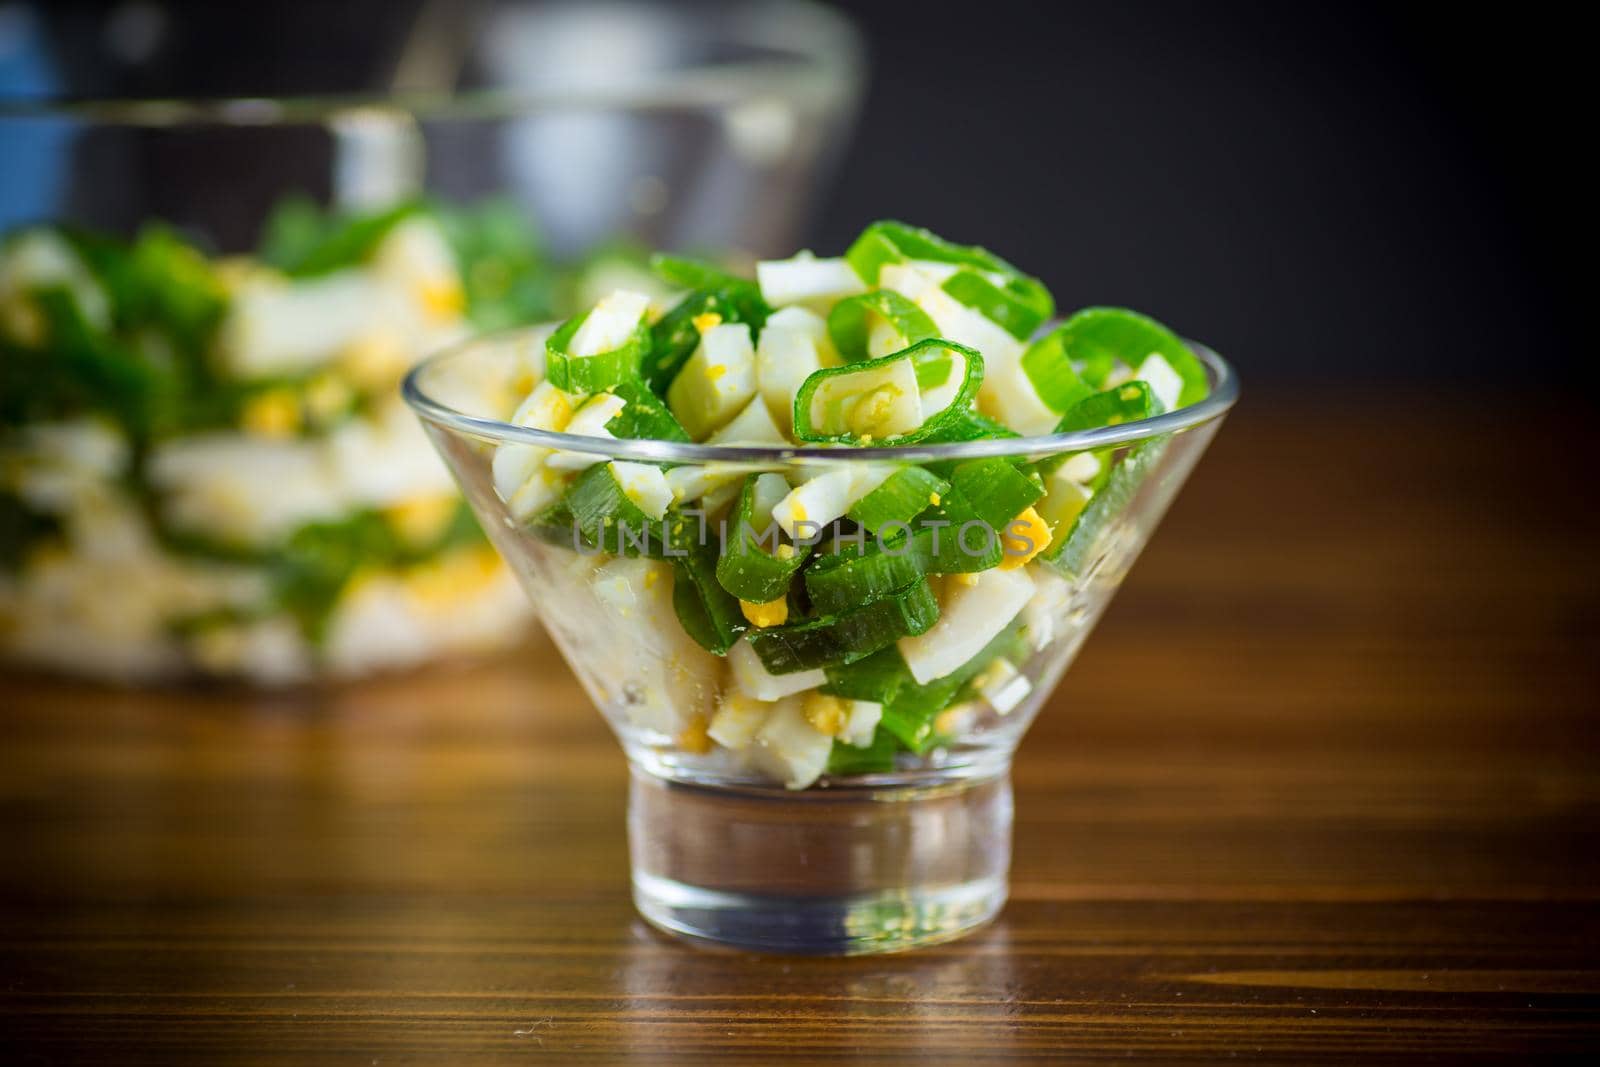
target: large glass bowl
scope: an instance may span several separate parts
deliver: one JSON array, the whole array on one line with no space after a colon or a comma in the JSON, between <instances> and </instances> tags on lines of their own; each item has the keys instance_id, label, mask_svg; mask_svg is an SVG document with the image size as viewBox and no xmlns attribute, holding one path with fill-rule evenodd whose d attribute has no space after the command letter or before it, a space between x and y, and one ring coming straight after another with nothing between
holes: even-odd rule
<instances>
[{"instance_id":1,"label":"large glass bowl","mask_svg":"<svg viewBox=\"0 0 1600 1067\"><path fill-rule=\"evenodd\" d=\"M0 658L126 681L214 674L273 684L355 674L493 646L521 636L527 607L490 549L461 527L453 484L398 398L399 378L421 355L478 330L562 316L620 282L642 288L640 247L762 255L788 248L849 123L862 80L858 43L847 21L819 6L774 1L691 5L538 3L430 5L381 92L322 98L78 100L71 64L53 71L39 49L38 99L0 99L0 626ZM423 197L438 210L390 231L354 261L287 277L237 257L261 246L263 228L289 237L338 217L377 217ZM164 390L178 367L186 390L154 415L140 391ZM12 36L34 24L20 8L6 24ZM93 255L74 234L106 240ZM282 210L289 197L317 206Z\"/></svg>"},{"instance_id":2,"label":"large glass bowl","mask_svg":"<svg viewBox=\"0 0 1600 1067\"><path fill-rule=\"evenodd\" d=\"M507 421L544 343L540 331L491 335L430 359L410 374L404 390L499 551L510 563L555 642L621 742L632 771L629 828L635 901L648 921L675 934L752 948L815 953L883 952L956 937L993 916L1006 899L1011 823L1009 767L1023 733L1074 657L1237 396L1236 379L1221 357L1196 346L1210 377L1211 394L1198 404L1135 423L1055 436L893 448L735 447L592 438L523 428ZM687 560L661 551L599 553L584 532L515 518L496 488L495 456L519 448L552 449L609 461L705 468L711 476L775 471L794 483L879 462L981 464L996 457L1033 463L1096 452L1122 472L1060 567L1039 564L940 579L941 624L959 614L983 648L952 642L904 708L909 721L927 719L919 754L904 750L871 773L816 773L838 753L827 700L811 704L823 672L765 670L743 637L723 659L706 652L680 625L673 600L676 583L698 581ZM720 537L716 515L692 537ZM980 551L986 532L976 530L967 544Z\"/></svg>"}]
</instances>

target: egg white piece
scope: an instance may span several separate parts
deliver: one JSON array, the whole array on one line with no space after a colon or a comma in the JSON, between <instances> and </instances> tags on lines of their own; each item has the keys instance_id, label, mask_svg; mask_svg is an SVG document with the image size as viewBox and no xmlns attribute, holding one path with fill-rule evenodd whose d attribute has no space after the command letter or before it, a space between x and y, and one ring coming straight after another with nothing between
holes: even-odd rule
<instances>
[{"instance_id":1,"label":"egg white piece","mask_svg":"<svg viewBox=\"0 0 1600 1067\"><path fill-rule=\"evenodd\" d=\"M615 440L615 436L606 428L606 424L622 412L626 405L625 399L610 393L599 393L585 400L565 426L563 432L606 440ZM605 460L604 453L568 451L562 450L548 457L545 462L550 468L565 471L581 471Z\"/></svg>"},{"instance_id":2,"label":"egg white piece","mask_svg":"<svg viewBox=\"0 0 1600 1067\"><path fill-rule=\"evenodd\" d=\"M832 749L833 739L812 726L796 701L778 707L765 721L756 735L752 751L756 765L792 790L804 789L814 783L824 772Z\"/></svg>"},{"instance_id":3,"label":"egg white piece","mask_svg":"<svg viewBox=\"0 0 1600 1067\"><path fill-rule=\"evenodd\" d=\"M725 693L709 724L707 733L716 743L732 751L742 751L750 745L760 729L775 710L789 703L798 703L797 697L775 702L757 700L734 688Z\"/></svg>"},{"instance_id":4,"label":"egg white piece","mask_svg":"<svg viewBox=\"0 0 1600 1067\"><path fill-rule=\"evenodd\" d=\"M651 298L647 294L628 290L616 290L599 301L575 332L566 353L573 358L591 357L620 348L631 338L649 307Z\"/></svg>"},{"instance_id":5,"label":"egg white piece","mask_svg":"<svg viewBox=\"0 0 1600 1067\"><path fill-rule=\"evenodd\" d=\"M1152 352L1140 364L1134 374L1134 378L1145 381L1165 411L1173 411L1178 408L1184 385L1183 379L1164 356Z\"/></svg>"},{"instance_id":6,"label":"egg white piece","mask_svg":"<svg viewBox=\"0 0 1600 1067\"><path fill-rule=\"evenodd\" d=\"M844 258L816 258L807 252L786 260L758 262L756 269L758 284L767 303L775 307L811 302L828 303L866 291L866 285Z\"/></svg>"},{"instance_id":7,"label":"egg white piece","mask_svg":"<svg viewBox=\"0 0 1600 1067\"><path fill-rule=\"evenodd\" d=\"M672 412L694 440L702 440L732 420L757 393L755 353L748 326L740 323L720 323L704 331L699 345L668 388L667 403Z\"/></svg>"},{"instance_id":8,"label":"egg white piece","mask_svg":"<svg viewBox=\"0 0 1600 1067\"><path fill-rule=\"evenodd\" d=\"M915 680L924 685L952 673L971 660L1020 613L1034 594L1034 582L1024 569L1002 570L997 568L971 575L967 581L947 580L939 619L925 634L900 639L898 646Z\"/></svg>"},{"instance_id":9,"label":"egg white piece","mask_svg":"<svg viewBox=\"0 0 1600 1067\"><path fill-rule=\"evenodd\" d=\"M827 679L824 670L818 669L775 675L767 671L758 654L743 639L733 645L727 657L735 685L743 692L754 699L772 702L825 684Z\"/></svg>"}]
</instances>

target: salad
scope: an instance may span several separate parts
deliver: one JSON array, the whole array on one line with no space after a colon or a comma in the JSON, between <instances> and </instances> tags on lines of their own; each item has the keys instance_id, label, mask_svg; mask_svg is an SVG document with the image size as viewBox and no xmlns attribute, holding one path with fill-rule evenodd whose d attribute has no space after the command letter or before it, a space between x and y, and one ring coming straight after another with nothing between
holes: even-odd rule
<instances>
[{"instance_id":1,"label":"salad","mask_svg":"<svg viewBox=\"0 0 1600 1067\"><path fill-rule=\"evenodd\" d=\"M468 211L417 202L357 216L334 216L294 199L272 214L255 257L213 257L169 227L150 225L130 241L56 225L26 228L0 240L0 656L74 672L130 681L201 672L275 683L410 664L437 654L501 644L519 633L526 607L396 392L400 377L423 353L474 330L546 319L568 305L583 281L553 268L516 210L493 202Z\"/></svg>"},{"instance_id":2,"label":"salad","mask_svg":"<svg viewBox=\"0 0 1600 1067\"><path fill-rule=\"evenodd\" d=\"M1022 667L1068 625L1076 592L1091 579L1107 528L1162 453L1164 437L1074 455L1029 448L1024 438L1135 422L1200 401L1209 391L1207 369L1180 338L1154 320L1123 308L1086 308L1055 324L1055 302L1043 284L995 255L895 221L872 223L842 256L759 262L752 281L700 262L657 256L657 273L680 291L674 302L619 288L560 325L529 353L511 424L598 439L592 451L509 440L490 446L493 489L511 522L534 545L529 582L538 599L558 590L546 622L597 700L683 759L701 758L801 789L828 775L882 773L936 759L983 715L1008 715L1037 688ZM758 448L723 460L674 464L614 457L616 440L629 438ZM1016 453L959 461L896 459L895 447L1015 438Z\"/></svg>"}]
</instances>

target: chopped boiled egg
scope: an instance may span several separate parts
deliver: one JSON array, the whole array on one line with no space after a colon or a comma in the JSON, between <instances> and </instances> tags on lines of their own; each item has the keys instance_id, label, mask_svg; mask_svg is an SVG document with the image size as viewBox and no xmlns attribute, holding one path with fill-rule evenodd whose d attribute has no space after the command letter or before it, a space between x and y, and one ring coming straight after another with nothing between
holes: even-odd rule
<instances>
[{"instance_id":1,"label":"chopped boiled egg","mask_svg":"<svg viewBox=\"0 0 1600 1067\"><path fill-rule=\"evenodd\" d=\"M1005 715L1013 711L1032 690L1032 684L1007 658L999 657L975 679L977 691L1000 714Z\"/></svg>"},{"instance_id":2,"label":"chopped boiled egg","mask_svg":"<svg viewBox=\"0 0 1600 1067\"><path fill-rule=\"evenodd\" d=\"M1184 380L1164 357L1156 353L1152 353L1139 364L1133 378L1145 381L1166 412L1178 409L1184 386Z\"/></svg>"},{"instance_id":3,"label":"chopped boiled egg","mask_svg":"<svg viewBox=\"0 0 1600 1067\"><path fill-rule=\"evenodd\" d=\"M754 349L747 324L725 323L713 327L702 335L700 344L672 382L667 392L668 406L694 440L702 440L731 421L757 393Z\"/></svg>"},{"instance_id":4,"label":"chopped boiled egg","mask_svg":"<svg viewBox=\"0 0 1600 1067\"><path fill-rule=\"evenodd\" d=\"M910 357L902 357L868 369L832 374L822 379L811 396L809 414L812 427L820 433L832 435L851 434L861 438L883 439L915 430L923 424L923 408L914 365Z\"/></svg>"},{"instance_id":5,"label":"chopped boiled egg","mask_svg":"<svg viewBox=\"0 0 1600 1067\"><path fill-rule=\"evenodd\" d=\"M1033 595L1034 583L1025 570L1004 570L997 568L972 575L972 582L946 582L940 616L931 629L919 636L903 638L897 643L913 677L921 685L950 674L972 659L1014 619Z\"/></svg>"},{"instance_id":6,"label":"chopped boiled egg","mask_svg":"<svg viewBox=\"0 0 1600 1067\"><path fill-rule=\"evenodd\" d=\"M564 433L613 440L614 436L605 425L622 412L627 403L622 398L610 393L599 393L589 398L579 407L565 427ZM583 470L605 460L603 453L560 451L548 457L546 464L553 469L572 471Z\"/></svg>"},{"instance_id":7,"label":"chopped boiled egg","mask_svg":"<svg viewBox=\"0 0 1600 1067\"><path fill-rule=\"evenodd\" d=\"M609 462L611 473L626 498L652 519L661 519L672 501L672 492L661 469L651 464L619 461Z\"/></svg>"},{"instance_id":8,"label":"chopped boiled egg","mask_svg":"<svg viewBox=\"0 0 1600 1067\"><path fill-rule=\"evenodd\" d=\"M775 701L826 683L826 673L820 669L800 671L777 675L768 672L757 654L746 641L740 640L732 646L727 656L735 685L743 692L756 700Z\"/></svg>"},{"instance_id":9,"label":"chopped boiled egg","mask_svg":"<svg viewBox=\"0 0 1600 1067\"><path fill-rule=\"evenodd\" d=\"M757 262L757 279L764 299L774 307L811 302L830 303L838 299L866 291L866 286L844 258L818 259L806 251L797 256L786 260Z\"/></svg>"},{"instance_id":10,"label":"chopped boiled egg","mask_svg":"<svg viewBox=\"0 0 1600 1067\"><path fill-rule=\"evenodd\" d=\"M567 354L575 358L591 357L620 348L630 340L649 308L650 296L639 292L619 289L600 300L577 329L568 345Z\"/></svg>"},{"instance_id":11,"label":"chopped boiled egg","mask_svg":"<svg viewBox=\"0 0 1600 1067\"><path fill-rule=\"evenodd\" d=\"M814 727L797 704L786 703L773 711L756 734L753 752L757 765L792 789L803 789L814 783L824 772L832 750L833 738Z\"/></svg>"},{"instance_id":12,"label":"chopped boiled egg","mask_svg":"<svg viewBox=\"0 0 1600 1067\"><path fill-rule=\"evenodd\" d=\"M1036 514L1042 518L1052 532L1054 538L1062 539L1067 536L1077 518L1092 496L1092 491L1069 475L1065 464L1050 475L1046 481L1046 495L1037 505Z\"/></svg>"},{"instance_id":13,"label":"chopped boiled egg","mask_svg":"<svg viewBox=\"0 0 1600 1067\"><path fill-rule=\"evenodd\" d=\"M1098 476L1101 469L1101 462L1094 452L1080 452L1069 457L1059 468L1063 476L1075 482L1088 483Z\"/></svg>"},{"instance_id":14,"label":"chopped boiled egg","mask_svg":"<svg viewBox=\"0 0 1600 1067\"><path fill-rule=\"evenodd\" d=\"M709 437L706 443L720 445L785 445L789 443L783 432L776 424L765 401L759 396L749 401L736 417Z\"/></svg>"},{"instance_id":15,"label":"chopped boiled egg","mask_svg":"<svg viewBox=\"0 0 1600 1067\"><path fill-rule=\"evenodd\" d=\"M757 375L760 394L771 416L785 433L792 431L794 398L804 380L824 365L813 335L807 329L776 326L770 319L757 346Z\"/></svg>"},{"instance_id":16,"label":"chopped boiled egg","mask_svg":"<svg viewBox=\"0 0 1600 1067\"><path fill-rule=\"evenodd\" d=\"M785 703L758 700L732 688L724 694L709 724L708 734L717 744L734 751L742 751L749 746L762 726L774 711ZM796 698L787 698L788 703Z\"/></svg>"},{"instance_id":17,"label":"chopped boiled egg","mask_svg":"<svg viewBox=\"0 0 1600 1067\"><path fill-rule=\"evenodd\" d=\"M1051 544L1052 530L1036 509L1030 505L1006 526L1001 538L1004 554L998 567L1003 570L1018 569L1029 562Z\"/></svg>"},{"instance_id":18,"label":"chopped boiled egg","mask_svg":"<svg viewBox=\"0 0 1600 1067\"><path fill-rule=\"evenodd\" d=\"M882 717L883 706L879 702L863 700L850 700L847 721L839 737L849 744L859 748L865 748L872 744L877 727Z\"/></svg>"}]
</instances>

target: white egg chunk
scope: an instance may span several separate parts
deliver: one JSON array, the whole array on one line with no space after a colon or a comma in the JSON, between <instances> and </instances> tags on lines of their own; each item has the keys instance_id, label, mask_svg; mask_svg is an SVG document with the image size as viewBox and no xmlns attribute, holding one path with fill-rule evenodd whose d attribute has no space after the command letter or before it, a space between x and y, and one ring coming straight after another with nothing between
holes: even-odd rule
<instances>
[{"instance_id":1,"label":"white egg chunk","mask_svg":"<svg viewBox=\"0 0 1600 1067\"><path fill-rule=\"evenodd\" d=\"M567 354L574 358L587 358L620 348L630 340L650 305L650 297L644 293L618 289L600 300L576 330L567 348Z\"/></svg>"},{"instance_id":2,"label":"white egg chunk","mask_svg":"<svg viewBox=\"0 0 1600 1067\"><path fill-rule=\"evenodd\" d=\"M748 326L738 323L720 323L703 332L700 344L669 386L667 396L669 408L693 439L702 440L731 421L757 393L754 349Z\"/></svg>"},{"instance_id":3,"label":"white egg chunk","mask_svg":"<svg viewBox=\"0 0 1600 1067\"><path fill-rule=\"evenodd\" d=\"M719 445L738 445L781 446L790 443L783 431L777 426L764 399L757 397L750 401L734 419L707 439L707 443Z\"/></svg>"},{"instance_id":4,"label":"white egg chunk","mask_svg":"<svg viewBox=\"0 0 1600 1067\"><path fill-rule=\"evenodd\" d=\"M1165 411L1175 411L1179 406L1184 387L1184 380L1165 358L1159 354L1153 352L1140 363L1133 377L1146 382Z\"/></svg>"},{"instance_id":5,"label":"white egg chunk","mask_svg":"<svg viewBox=\"0 0 1600 1067\"><path fill-rule=\"evenodd\" d=\"M1001 715L1010 714L1032 690L1031 682L1005 657L999 657L980 674L977 680L978 693Z\"/></svg>"},{"instance_id":6,"label":"white egg chunk","mask_svg":"<svg viewBox=\"0 0 1600 1067\"><path fill-rule=\"evenodd\" d=\"M1069 457L1059 468L1064 477L1079 483L1088 483L1098 476L1101 468L1100 458L1092 452L1080 452Z\"/></svg>"},{"instance_id":7,"label":"white egg chunk","mask_svg":"<svg viewBox=\"0 0 1600 1067\"><path fill-rule=\"evenodd\" d=\"M833 738L812 726L797 703L787 703L774 710L757 733L753 752L757 766L792 790L804 789L814 783L825 771L832 748Z\"/></svg>"},{"instance_id":8,"label":"white egg chunk","mask_svg":"<svg viewBox=\"0 0 1600 1067\"><path fill-rule=\"evenodd\" d=\"M774 711L794 698L779 703L757 700L738 690L730 690L724 694L717 711L711 719L707 732L711 739L723 747L733 751L741 751L749 746L762 726Z\"/></svg>"},{"instance_id":9,"label":"white egg chunk","mask_svg":"<svg viewBox=\"0 0 1600 1067\"><path fill-rule=\"evenodd\" d=\"M233 294L217 337L217 352L226 369L240 378L251 379L300 373L330 362L338 353L370 338L371 332L392 333L392 312L398 311L393 292L365 272L346 270L307 280L291 282L266 270L246 277ZM410 316L399 314L401 324Z\"/></svg>"},{"instance_id":10,"label":"white egg chunk","mask_svg":"<svg viewBox=\"0 0 1600 1067\"><path fill-rule=\"evenodd\" d=\"M609 467L624 496L651 519L661 519L672 502L672 491L661 469L650 464L621 461L611 461Z\"/></svg>"},{"instance_id":11,"label":"white egg chunk","mask_svg":"<svg viewBox=\"0 0 1600 1067\"><path fill-rule=\"evenodd\" d=\"M858 748L868 748L873 742L877 726L881 720L883 708L881 702L862 700L851 700L845 725L839 739Z\"/></svg>"},{"instance_id":12,"label":"white egg chunk","mask_svg":"<svg viewBox=\"0 0 1600 1067\"><path fill-rule=\"evenodd\" d=\"M675 503L691 502L699 499L712 490L742 477L742 472L726 470L726 465L710 464L706 465L686 465L673 468L664 474Z\"/></svg>"},{"instance_id":13,"label":"white egg chunk","mask_svg":"<svg viewBox=\"0 0 1600 1067\"><path fill-rule=\"evenodd\" d=\"M867 354L869 359L878 359L905 348L904 340L897 328L887 319L873 312L867 338Z\"/></svg>"},{"instance_id":14,"label":"white egg chunk","mask_svg":"<svg viewBox=\"0 0 1600 1067\"><path fill-rule=\"evenodd\" d=\"M820 382L811 397L809 414L812 428L821 434L834 435L851 434L863 440L882 440L917 429L922 425L923 408L914 365L909 356L874 367L829 375Z\"/></svg>"},{"instance_id":15,"label":"white egg chunk","mask_svg":"<svg viewBox=\"0 0 1600 1067\"><path fill-rule=\"evenodd\" d=\"M552 450L541 446L506 442L497 448L491 464L497 494L508 503L539 469ZM559 432L566 427L574 412L574 398L545 381L538 384L512 415L511 423L518 426Z\"/></svg>"},{"instance_id":16,"label":"white egg chunk","mask_svg":"<svg viewBox=\"0 0 1600 1067\"><path fill-rule=\"evenodd\" d=\"M811 334L806 329L776 326L770 321L762 332L757 351L757 375L760 394L771 416L786 434L792 432L794 398L804 380L823 366L821 355Z\"/></svg>"},{"instance_id":17,"label":"white egg chunk","mask_svg":"<svg viewBox=\"0 0 1600 1067\"><path fill-rule=\"evenodd\" d=\"M773 509L772 518L789 537L798 539L802 534L813 535L846 513L853 502L854 476L849 469L839 468L811 478L793 490Z\"/></svg>"},{"instance_id":18,"label":"white egg chunk","mask_svg":"<svg viewBox=\"0 0 1600 1067\"><path fill-rule=\"evenodd\" d=\"M885 481L896 471L896 464L874 462L853 464L847 467L821 468L809 472L793 471L790 477L803 478L800 484L772 508L771 517L787 535L796 539L802 532L814 536L823 528L846 514L850 507Z\"/></svg>"},{"instance_id":19,"label":"white egg chunk","mask_svg":"<svg viewBox=\"0 0 1600 1067\"><path fill-rule=\"evenodd\" d=\"M925 634L900 639L898 646L914 679L921 685L950 674L972 659L1019 614L1034 594L1034 582L1024 569L1004 570L996 568L959 579L947 580L939 619Z\"/></svg>"},{"instance_id":20,"label":"white egg chunk","mask_svg":"<svg viewBox=\"0 0 1600 1067\"><path fill-rule=\"evenodd\" d=\"M775 675L767 671L758 654L743 639L732 646L727 657L735 684L741 692L756 700L777 701L785 697L826 684L827 678L824 670L818 669Z\"/></svg>"},{"instance_id":21,"label":"white egg chunk","mask_svg":"<svg viewBox=\"0 0 1600 1067\"><path fill-rule=\"evenodd\" d=\"M379 279L395 287L404 298L423 311L424 315L434 323L445 322L459 318L465 310L465 294L462 286L455 254L439 224L431 218L418 216L406 220L393 227L374 250L370 263L371 270Z\"/></svg>"},{"instance_id":22,"label":"white egg chunk","mask_svg":"<svg viewBox=\"0 0 1600 1067\"><path fill-rule=\"evenodd\" d=\"M1037 504L1035 509L1051 530L1053 540L1064 539L1093 494L1090 489L1070 476L1066 466L1065 464L1049 475L1046 481L1046 496Z\"/></svg>"},{"instance_id":23,"label":"white egg chunk","mask_svg":"<svg viewBox=\"0 0 1600 1067\"><path fill-rule=\"evenodd\" d=\"M148 476L153 487L160 491L163 517L175 529L225 543L243 545L275 545L289 536L296 528L311 522L335 520L349 509L349 500L335 464L320 443L309 440L263 441L236 434L218 432L176 438L154 447L148 461Z\"/></svg>"},{"instance_id":24,"label":"white egg chunk","mask_svg":"<svg viewBox=\"0 0 1600 1067\"><path fill-rule=\"evenodd\" d=\"M788 260L758 262L756 270L759 287L766 302L774 307L806 303L830 304L839 299L866 291L866 285L844 258L817 258L806 251Z\"/></svg>"},{"instance_id":25,"label":"white egg chunk","mask_svg":"<svg viewBox=\"0 0 1600 1067\"><path fill-rule=\"evenodd\" d=\"M670 563L640 558L616 558L595 569L588 586L601 612L578 640L564 643L575 665L591 685L606 694L601 702L618 705L636 725L677 737L697 716L709 716L721 668L720 660L699 646L683 631L672 605L673 573Z\"/></svg>"},{"instance_id":26,"label":"white egg chunk","mask_svg":"<svg viewBox=\"0 0 1600 1067\"><path fill-rule=\"evenodd\" d=\"M834 345L824 316L808 308L797 305L778 309L767 318L764 330L774 328L782 330L803 332L809 336L815 345L823 366L836 366L842 362Z\"/></svg>"},{"instance_id":27,"label":"white egg chunk","mask_svg":"<svg viewBox=\"0 0 1600 1067\"><path fill-rule=\"evenodd\" d=\"M1059 417L1043 402L1020 363L1026 346L978 311L962 304L936 285L929 285L915 301L929 314L945 338L978 350L984 359L984 375L979 392L979 406L986 413L1006 423L1009 427L1026 436L1046 434L1052 431Z\"/></svg>"},{"instance_id":28,"label":"white egg chunk","mask_svg":"<svg viewBox=\"0 0 1600 1067\"><path fill-rule=\"evenodd\" d=\"M584 401L564 428L565 433L615 441L614 435L606 428L606 424L622 412L627 403L622 398L610 393L598 393ZM581 471L606 459L602 452L582 452L561 450L548 457L546 464L553 469L567 471Z\"/></svg>"}]
</instances>

